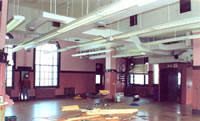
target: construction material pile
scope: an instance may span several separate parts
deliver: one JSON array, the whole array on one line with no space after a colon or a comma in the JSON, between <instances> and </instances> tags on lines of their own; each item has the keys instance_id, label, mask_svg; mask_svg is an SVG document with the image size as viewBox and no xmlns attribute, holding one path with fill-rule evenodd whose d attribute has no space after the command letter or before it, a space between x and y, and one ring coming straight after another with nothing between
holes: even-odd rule
<instances>
[{"instance_id":1,"label":"construction material pile","mask_svg":"<svg viewBox=\"0 0 200 121\"><path fill-rule=\"evenodd\" d=\"M94 109L90 110L84 109L79 109L81 108L77 105L73 105L71 106L64 106L60 109L63 111L77 111L81 112L81 115L79 116L68 118L69 119L59 120L60 121L116 121L127 120L135 117L138 111L138 109Z\"/></svg>"}]
</instances>

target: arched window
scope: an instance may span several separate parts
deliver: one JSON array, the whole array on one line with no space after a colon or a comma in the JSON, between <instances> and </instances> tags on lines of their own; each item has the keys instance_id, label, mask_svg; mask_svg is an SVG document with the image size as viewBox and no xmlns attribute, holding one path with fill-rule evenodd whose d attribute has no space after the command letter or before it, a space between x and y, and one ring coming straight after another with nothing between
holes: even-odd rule
<instances>
[{"instance_id":1,"label":"arched window","mask_svg":"<svg viewBox=\"0 0 200 121\"><path fill-rule=\"evenodd\" d=\"M6 65L6 73L4 74L6 74L5 78L6 82L6 87L13 87L13 68L14 62L13 57L13 53L11 53L11 49L14 47L11 45L6 45L5 52L8 53L7 59L9 63ZM6 39L9 39L13 37L10 35L6 35Z\"/></svg>"},{"instance_id":2,"label":"arched window","mask_svg":"<svg viewBox=\"0 0 200 121\"><path fill-rule=\"evenodd\" d=\"M39 46L36 48L35 55L35 86L38 87L54 87L58 86L58 54L56 53L48 53L46 52L56 50L58 49L56 44L44 44L46 45Z\"/></svg>"}]
</instances>

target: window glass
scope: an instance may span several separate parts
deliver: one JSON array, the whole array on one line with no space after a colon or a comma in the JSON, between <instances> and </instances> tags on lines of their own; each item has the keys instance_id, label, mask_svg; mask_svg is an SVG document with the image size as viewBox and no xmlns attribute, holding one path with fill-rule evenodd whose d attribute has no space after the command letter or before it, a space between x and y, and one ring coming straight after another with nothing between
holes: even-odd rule
<instances>
[{"instance_id":1,"label":"window glass","mask_svg":"<svg viewBox=\"0 0 200 121\"><path fill-rule=\"evenodd\" d=\"M153 76L154 82L153 80L154 84L159 84L159 65L158 64L154 64L153 67Z\"/></svg>"},{"instance_id":2,"label":"window glass","mask_svg":"<svg viewBox=\"0 0 200 121\"><path fill-rule=\"evenodd\" d=\"M13 59L13 55L11 51L11 49L14 47L11 45L6 45L6 47L5 52L8 53L7 59L9 62L6 66L6 71L5 75L6 73L5 79L6 77L6 86L8 87L12 87L13 86L12 81L13 83L13 75L12 77L13 73L13 67L14 63ZM9 39L8 35L7 37L6 35L6 39Z\"/></svg>"},{"instance_id":3,"label":"window glass","mask_svg":"<svg viewBox=\"0 0 200 121\"><path fill-rule=\"evenodd\" d=\"M101 84L101 75L97 74L99 75L96 75L96 84Z\"/></svg>"},{"instance_id":4,"label":"window glass","mask_svg":"<svg viewBox=\"0 0 200 121\"><path fill-rule=\"evenodd\" d=\"M140 74L135 74L134 76L134 80L135 80L134 84L144 85L144 75Z\"/></svg>"},{"instance_id":5,"label":"window glass","mask_svg":"<svg viewBox=\"0 0 200 121\"><path fill-rule=\"evenodd\" d=\"M58 84L58 79L57 75L58 69L58 57L57 53L46 53L49 51L57 50L57 46L54 44L44 44L46 45L39 46L36 48L35 69L36 69L35 72L36 72L35 77L36 77L35 86L42 86L46 87L57 86Z\"/></svg>"}]
</instances>

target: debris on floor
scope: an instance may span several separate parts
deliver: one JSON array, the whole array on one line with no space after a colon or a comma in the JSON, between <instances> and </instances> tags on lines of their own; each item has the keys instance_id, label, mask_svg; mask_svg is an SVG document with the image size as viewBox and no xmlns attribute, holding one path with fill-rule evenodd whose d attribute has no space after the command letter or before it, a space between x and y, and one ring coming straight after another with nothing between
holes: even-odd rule
<instances>
[{"instance_id":1,"label":"debris on floor","mask_svg":"<svg viewBox=\"0 0 200 121\"><path fill-rule=\"evenodd\" d=\"M84 121L82 120L90 121L94 120L99 121L119 121L124 118L128 118L126 117L128 116L130 120L132 117L135 117L138 111L138 109L99 109L101 108L97 109L90 109L92 110L84 109L80 109L78 105L74 105L70 106L64 106L60 109L63 111L80 111L81 113L81 115L76 117L72 117L64 120L58 120L61 121Z\"/></svg>"}]
</instances>

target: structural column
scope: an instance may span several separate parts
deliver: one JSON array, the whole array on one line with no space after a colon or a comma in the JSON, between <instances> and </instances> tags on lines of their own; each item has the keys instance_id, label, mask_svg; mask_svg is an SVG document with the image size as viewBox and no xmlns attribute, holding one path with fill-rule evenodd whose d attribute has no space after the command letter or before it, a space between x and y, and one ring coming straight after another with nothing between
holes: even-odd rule
<instances>
[{"instance_id":1,"label":"structural column","mask_svg":"<svg viewBox=\"0 0 200 121\"><path fill-rule=\"evenodd\" d=\"M200 55L199 57L200 53L200 38L196 39L193 39L193 64L192 79L193 86L192 87L192 95L193 93L192 97L193 113L194 114L199 114L200 116L200 75L199 77L200 73ZM200 32L198 33L194 33L196 34L200 34Z\"/></svg>"},{"instance_id":2,"label":"structural column","mask_svg":"<svg viewBox=\"0 0 200 121\"><path fill-rule=\"evenodd\" d=\"M0 93L1 98L0 107L0 121L5 121L4 117L5 107L6 102L8 103L12 102L8 99L10 97L6 96L5 89L6 84L5 83L5 63L4 63L0 61ZM3 49L5 46L6 28L7 18L7 12L8 0L2 0L2 11L0 13L0 50L3 51ZM4 57L1 53L0 58L0 60L3 60L3 56ZM2 99L3 97L3 101Z\"/></svg>"},{"instance_id":3,"label":"structural column","mask_svg":"<svg viewBox=\"0 0 200 121\"><path fill-rule=\"evenodd\" d=\"M116 54L115 53L114 48L113 51L109 52L106 53L106 63L105 78L105 88L106 90L110 90L110 94L109 95L108 94L106 98L111 99L115 98L116 90L117 75L116 64L116 58L112 58L112 55Z\"/></svg>"}]
</instances>

